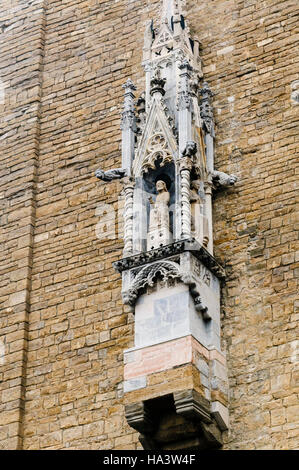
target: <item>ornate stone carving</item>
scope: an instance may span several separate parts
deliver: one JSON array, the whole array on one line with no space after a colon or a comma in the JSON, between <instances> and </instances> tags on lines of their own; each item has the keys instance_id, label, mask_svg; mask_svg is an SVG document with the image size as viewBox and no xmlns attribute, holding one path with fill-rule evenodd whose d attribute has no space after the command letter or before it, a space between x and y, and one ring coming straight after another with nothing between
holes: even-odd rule
<instances>
[{"instance_id":1,"label":"ornate stone carving","mask_svg":"<svg viewBox=\"0 0 299 470\"><path fill-rule=\"evenodd\" d=\"M192 238L188 240L177 241L169 245L161 247L157 249L146 252L139 253L128 257L113 263L115 269L120 272L141 266L151 262L157 261L188 251L192 251L192 253L196 258L204 263L211 271L216 276L222 279L225 279L225 270L222 268L208 251Z\"/></svg>"},{"instance_id":2,"label":"ornate stone carving","mask_svg":"<svg viewBox=\"0 0 299 470\"><path fill-rule=\"evenodd\" d=\"M213 94L209 87L207 82L204 82L203 85L202 89L200 90L200 94L202 98L201 100L200 111L201 117L203 121L203 127L205 131L213 137L215 136L214 125L214 121L213 112L211 104L211 99L213 96Z\"/></svg>"},{"instance_id":3,"label":"ornate stone carving","mask_svg":"<svg viewBox=\"0 0 299 470\"><path fill-rule=\"evenodd\" d=\"M193 166L193 162L192 160L197 151L197 147L195 142L189 141L183 151L179 162L181 181L181 224L182 228L181 233L182 238L191 238L191 215L190 192L190 174Z\"/></svg>"},{"instance_id":4,"label":"ornate stone carving","mask_svg":"<svg viewBox=\"0 0 299 470\"><path fill-rule=\"evenodd\" d=\"M181 236L183 239L191 237L191 216L190 193L190 172L192 168L192 162L187 158L180 160L181 187L181 219L182 231Z\"/></svg>"},{"instance_id":5,"label":"ornate stone carving","mask_svg":"<svg viewBox=\"0 0 299 470\"><path fill-rule=\"evenodd\" d=\"M181 269L181 279L183 283L189 286L190 292L193 298L196 310L201 313L202 313L204 319L207 320L211 318L208 312L208 308L202 302L202 301L198 286L195 281L194 275L191 274L191 272L187 272Z\"/></svg>"},{"instance_id":6,"label":"ornate stone carving","mask_svg":"<svg viewBox=\"0 0 299 470\"><path fill-rule=\"evenodd\" d=\"M197 146L196 142L192 141L188 141L185 148L182 153L182 157L187 157L191 158L195 156L197 152Z\"/></svg>"},{"instance_id":7,"label":"ornate stone carving","mask_svg":"<svg viewBox=\"0 0 299 470\"><path fill-rule=\"evenodd\" d=\"M146 107L145 92L143 92L138 99L136 104L137 108L137 112L138 116L137 121L138 125L137 130L137 134L142 134L142 129L143 131L146 121Z\"/></svg>"},{"instance_id":8,"label":"ornate stone carving","mask_svg":"<svg viewBox=\"0 0 299 470\"><path fill-rule=\"evenodd\" d=\"M154 70L154 73L150 83L151 87L150 92L152 96L157 93L163 96L165 95L165 91L164 88L166 81L166 80L161 77L161 68L157 65Z\"/></svg>"},{"instance_id":9,"label":"ornate stone carving","mask_svg":"<svg viewBox=\"0 0 299 470\"><path fill-rule=\"evenodd\" d=\"M134 186L134 182L132 178L127 178L125 182L126 183L124 188L125 198L124 222L124 255L127 256L133 253L133 204Z\"/></svg>"},{"instance_id":10,"label":"ornate stone carving","mask_svg":"<svg viewBox=\"0 0 299 470\"><path fill-rule=\"evenodd\" d=\"M190 93L184 90L183 90L179 92L178 103L178 109L181 110L187 109L191 109L192 103L192 99Z\"/></svg>"},{"instance_id":11,"label":"ornate stone carving","mask_svg":"<svg viewBox=\"0 0 299 470\"><path fill-rule=\"evenodd\" d=\"M165 137L162 133L158 131L150 138L146 150L146 156L142 164L142 173L146 172L150 169L155 170L156 166L155 164L158 160L161 167L165 165L166 163L170 163L173 159L171 154L168 148L168 145Z\"/></svg>"},{"instance_id":12,"label":"ornate stone carving","mask_svg":"<svg viewBox=\"0 0 299 470\"><path fill-rule=\"evenodd\" d=\"M179 66L183 61L185 56L184 57L184 53L182 49L179 49L175 51L175 61L178 62Z\"/></svg>"},{"instance_id":13,"label":"ornate stone carving","mask_svg":"<svg viewBox=\"0 0 299 470\"><path fill-rule=\"evenodd\" d=\"M174 122L175 122L174 119L171 114L169 109L166 105L164 101L165 100L161 100L161 104L163 105L163 110L167 119L169 125L176 139L178 138L178 134L177 129Z\"/></svg>"},{"instance_id":14,"label":"ornate stone carving","mask_svg":"<svg viewBox=\"0 0 299 470\"><path fill-rule=\"evenodd\" d=\"M131 286L129 290L123 293L123 301L130 305L134 305L138 296L142 290L149 286L149 288L153 286L157 278L159 278L165 282L169 279L179 279L181 275L180 268L178 264L170 261L162 261L152 264L145 267L138 273Z\"/></svg>"},{"instance_id":15,"label":"ornate stone carving","mask_svg":"<svg viewBox=\"0 0 299 470\"><path fill-rule=\"evenodd\" d=\"M123 300L135 314L135 350L129 350L124 375L124 395L132 399L131 391L138 390L140 403L125 406L128 424L141 433L140 439L145 448L166 448L175 442L179 445L181 435L186 446L218 447L221 442L220 430L225 429L227 408L215 391L217 390L210 362L210 351L217 350L216 358L221 358L220 326L220 278L224 278L224 271L212 256L212 189L234 184L236 177L214 170L214 124L211 100L213 95L206 82L200 91L202 101L199 105L199 80L202 76L198 41L191 39L178 0L163 0L164 10L156 29L151 22L147 24L144 39L144 66L146 73L145 92L138 98L136 118L134 108L134 85L129 79L125 85L125 101L122 119L122 167L109 173L99 170L98 177L108 181L125 176L124 185L125 202L124 213L124 259L112 264L122 275L122 290ZM179 338L184 340L194 380L188 383L187 390L167 389L167 395L160 401L163 391L158 383L149 390L150 382L147 377L154 372L139 368L136 351L145 350L161 343L167 344L165 351L173 351L171 340ZM180 377L175 365L165 365L165 371L171 367L175 377ZM155 183L158 195L148 199ZM171 219L169 209L170 199L172 204ZM200 349L194 341L199 341ZM214 405L213 411L209 399Z\"/></svg>"},{"instance_id":16,"label":"ornate stone carving","mask_svg":"<svg viewBox=\"0 0 299 470\"><path fill-rule=\"evenodd\" d=\"M134 100L134 91L137 89L131 79L128 79L126 83L121 87L123 87L125 91L124 100L124 109L122 115L121 123L121 127L122 131L130 129L135 130L135 123Z\"/></svg>"},{"instance_id":17,"label":"ornate stone carving","mask_svg":"<svg viewBox=\"0 0 299 470\"><path fill-rule=\"evenodd\" d=\"M118 179L122 179L123 178L127 175L127 171L125 169L119 168L115 168L117 169L113 169L105 171L104 171L100 169L96 170L95 175L97 178L103 181L108 182Z\"/></svg>"},{"instance_id":18,"label":"ornate stone carving","mask_svg":"<svg viewBox=\"0 0 299 470\"><path fill-rule=\"evenodd\" d=\"M180 88L178 96L178 105L177 105L179 110L186 110L184 109L192 110L192 98L190 90L190 80L191 76L190 74L193 69L189 63L188 59L184 59L182 63L179 65L179 69L183 72L180 73Z\"/></svg>"}]
</instances>

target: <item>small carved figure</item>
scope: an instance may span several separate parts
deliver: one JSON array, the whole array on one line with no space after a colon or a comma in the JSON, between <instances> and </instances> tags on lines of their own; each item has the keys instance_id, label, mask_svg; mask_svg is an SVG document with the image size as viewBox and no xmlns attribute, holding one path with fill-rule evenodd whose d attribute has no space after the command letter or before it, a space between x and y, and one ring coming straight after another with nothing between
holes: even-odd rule
<instances>
[{"instance_id":1,"label":"small carved figure","mask_svg":"<svg viewBox=\"0 0 299 470\"><path fill-rule=\"evenodd\" d=\"M197 152L197 146L196 142L192 141L188 141L185 148L182 153L182 157L193 157Z\"/></svg>"},{"instance_id":2,"label":"small carved figure","mask_svg":"<svg viewBox=\"0 0 299 470\"><path fill-rule=\"evenodd\" d=\"M137 118L138 127L137 128L137 134L141 134L146 122L146 105L145 92L142 92L136 103L138 117Z\"/></svg>"},{"instance_id":3,"label":"small carved figure","mask_svg":"<svg viewBox=\"0 0 299 470\"><path fill-rule=\"evenodd\" d=\"M109 182L116 179L120 179L124 178L127 174L127 172L126 170L121 168L116 168L118 169L112 169L105 172L104 171L100 169L96 170L95 175L97 178L103 180L101 181Z\"/></svg>"},{"instance_id":4,"label":"small carved figure","mask_svg":"<svg viewBox=\"0 0 299 470\"><path fill-rule=\"evenodd\" d=\"M223 172L214 170L212 173L212 180L215 186L218 187L226 187L233 186L236 182L238 178L234 175L232 174L230 175Z\"/></svg>"},{"instance_id":5,"label":"small carved figure","mask_svg":"<svg viewBox=\"0 0 299 470\"><path fill-rule=\"evenodd\" d=\"M162 78L161 75L161 68L159 65L155 65L153 72L153 75L150 84L151 88L150 92L152 96L156 93L160 93L163 97L165 95L165 91L164 88L166 81L166 79Z\"/></svg>"},{"instance_id":6,"label":"small carved figure","mask_svg":"<svg viewBox=\"0 0 299 470\"><path fill-rule=\"evenodd\" d=\"M208 229L208 222L207 218L203 216L203 201L200 195L200 191L201 181L199 180L193 180L191 183L190 192L191 214L191 230L196 239L200 236L200 232L202 232L202 238L201 242L204 247L207 247L209 242ZM203 224L201 231L198 226L199 222ZM200 214L202 217L199 218Z\"/></svg>"},{"instance_id":7,"label":"small carved figure","mask_svg":"<svg viewBox=\"0 0 299 470\"><path fill-rule=\"evenodd\" d=\"M196 214L198 206L201 202L201 199L199 195L200 185L200 180L195 180L191 182L190 193L191 213L191 231L194 232L196 231Z\"/></svg>"},{"instance_id":8,"label":"small carved figure","mask_svg":"<svg viewBox=\"0 0 299 470\"><path fill-rule=\"evenodd\" d=\"M203 123L203 129L209 134L213 137L215 137L214 122L213 111L212 107L211 100L214 94L213 93L210 89L208 83L204 81L202 89L200 90L200 94L202 98L200 106L200 112Z\"/></svg>"},{"instance_id":9,"label":"small carved figure","mask_svg":"<svg viewBox=\"0 0 299 470\"><path fill-rule=\"evenodd\" d=\"M148 235L148 249L154 249L167 244L171 242L170 224L169 213L169 209L170 195L167 189L165 182L161 180L157 180L156 187L158 194L155 201L150 196L149 201L151 205L150 217Z\"/></svg>"},{"instance_id":10,"label":"small carved figure","mask_svg":"<svg viewBox=\"0 0 299 470\"><path fill-rule=\"evenodd\" d=\"M150 196L149 201L153 208L151 209L150 218L149 230L154 230L165 224L169 225L169 212L168 207L170 199L170 196L166 186L165 182L161 180L157 180L156 187L158 194L155 203Z\"/></svg>"}]
</instances>

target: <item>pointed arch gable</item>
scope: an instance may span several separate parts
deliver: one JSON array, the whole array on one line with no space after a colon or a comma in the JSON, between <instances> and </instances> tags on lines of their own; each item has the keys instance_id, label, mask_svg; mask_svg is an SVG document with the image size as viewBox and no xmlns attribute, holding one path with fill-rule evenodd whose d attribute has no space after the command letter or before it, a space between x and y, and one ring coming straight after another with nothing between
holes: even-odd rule
<instances>
[{"instance_id":1,"label":"pointed arch gable","mask_svg":"<svg viewBox=\"0 0 299 470\"><path fill-rule=\"evenodd\" d=\"M153 100L146 123L136 154L133 164L133 171L135 176L141 176L146 165L151 168L157 158L159 152L164 163L177 160L178 148L176 140L170 127L163 109L160 102L154 97ZM159 137L160 139L160 146L159 143Z\"/></svg>"}]
</instances>

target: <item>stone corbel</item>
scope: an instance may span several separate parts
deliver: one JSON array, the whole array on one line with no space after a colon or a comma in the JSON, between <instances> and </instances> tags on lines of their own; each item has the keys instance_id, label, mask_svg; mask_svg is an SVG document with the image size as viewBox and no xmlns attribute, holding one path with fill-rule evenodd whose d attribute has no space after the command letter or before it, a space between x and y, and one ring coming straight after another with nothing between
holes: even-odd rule
<instances>
[{"instance_id":1,"label":"stone corbel","mask_svg":"<svg viewBox=\"0 0 299 470\"><path fill-rule=\"evenodd\" d=\"M125 414L128 424L134 429L138 431L142 435L152 433L154 429L154 422L152 418L151 414L147 406L147 404L141 401L136 403L125 405Z\"/></svg>"},{"instance_id":2,"label":"stone corbel","mask_svg":"<svg viewBox=\"0 0 299 470\"><path fill-rule=\"evenodd\" d=\"M184 416L188 420L204 421L206 423L211 423L211 418L209 410L210 406L209 401L200 395L196 390L192 389L193 390L186 390L175 392L173 393L175 406L177 414Z\"/></svg>"},{"instance_id":3,"label":"stone corbel","mask_svg":"<svg viewBox=\"0 0 299 470\"><path fill-rule=\"evenodd\" d=\"M183 416L188 421L197 422L205 440L208 446L213 448L222 446L222 438L220 430L211 417L209 401L200 395L196 390L192 389L193 390L186 390L175 392L173 393L176 413Z\"/></svg>"}]
</instances>

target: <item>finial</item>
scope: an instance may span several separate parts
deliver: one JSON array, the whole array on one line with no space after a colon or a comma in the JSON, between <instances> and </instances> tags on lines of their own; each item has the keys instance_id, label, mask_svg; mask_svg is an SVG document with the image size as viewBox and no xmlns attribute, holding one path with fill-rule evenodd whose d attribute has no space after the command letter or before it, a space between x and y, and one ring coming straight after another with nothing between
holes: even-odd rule
<instances>
[{"instance_id":1,"label":"finial","mask_svg":"<svg viewBox=\"0 0 299 470\"><path fill-rule=\"evenodd\" d=\"M152 97L155 93L159 93L163 96L165 95L165 91L164 88L166 81L166 80L161 78L161 68L158 66L156 66L154 72L154 74L152 78L150 83L151 85L151 89L150 93Z\"/></svg>"}]
</instances>

